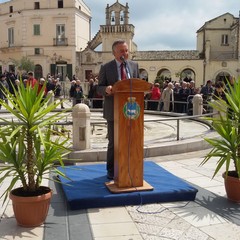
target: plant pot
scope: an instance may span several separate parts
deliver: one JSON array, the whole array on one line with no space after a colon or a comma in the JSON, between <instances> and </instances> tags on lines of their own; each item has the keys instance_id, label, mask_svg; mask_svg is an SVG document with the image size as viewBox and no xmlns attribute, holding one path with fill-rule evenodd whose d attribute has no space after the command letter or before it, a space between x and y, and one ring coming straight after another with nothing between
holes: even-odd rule
<instances>
[{"instance_id":1,"label":"plant pot","mask_svg":"<svg viewBox=\"0 0 240 240\"><path fill-rule=\"evenodd\" d=\"M228 175L227 177L225 173L222 174L222 175L224 179L225 187L225 188L227 195L228 199L234 202L239 203L240 203L240 179L236 177L230 176Z\"/></svg>"},{"instance_id":2,"label":"plant pot","mask_svg":"<svg viewBox=\"0 0 240 240\"><path fill-rule=\"evenodd\" d=\"M52 195L52 191L50 188L46 187L41 187L42 190L43 188L45 193L41 194L43 195L33 196L20 196L15 194L20 191L23 188L17 188L11 191L9 196L12 201L13 209L16 220L18 224L19 225L25 227L35 227L39 226L44 223L48 213L50 202Z\"/></svg>"}]
</instances>

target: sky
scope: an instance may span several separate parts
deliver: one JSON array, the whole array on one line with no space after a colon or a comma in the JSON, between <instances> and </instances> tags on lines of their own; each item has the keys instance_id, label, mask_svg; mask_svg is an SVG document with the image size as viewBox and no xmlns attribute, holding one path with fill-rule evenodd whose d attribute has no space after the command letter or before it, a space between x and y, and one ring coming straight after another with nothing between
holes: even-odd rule
<instances>
[{"instance_id":1,"label":"sky","mask_svg":"<svg viewBox=\"0 0 240 240\"><path fill-rule=\"evenodd\" d=\"M196 50L196 32L203 26L205 22L217 17L228 12L239 18L240 4L239 0L119 0L119 3L125 6L127 2L129 6L129 23L135 25L135 34L133 40L137 45L139 51L164 50ZM92 18L91 23L92 37L94 37L101 25L105 25L105 11L107 4L112 5L117 1L115 0L83 0L90 9ZM0 3L7 1L0 0Z\"/></svg>"},{"instance_id":2,"label":"sky","mask_svg":"<svg viewBox=\"0 0 240 240\"><path fill-rule=\"evenodd\" d=\"M240 5L240 0L119 0L119 3L125 6L127 1L129 8L129 23L135 25L135 34L133 40L137 45L139 51L162 50L196 50L196 33L204 24L206 22L228 12L232 14L235 17L239 17ZM92 38L100 28L99 26L105 24L105 9L108 3L109 5L115 4L116 0L83 0L90 9L92 17Z\"/></svg>"}]
</instances>

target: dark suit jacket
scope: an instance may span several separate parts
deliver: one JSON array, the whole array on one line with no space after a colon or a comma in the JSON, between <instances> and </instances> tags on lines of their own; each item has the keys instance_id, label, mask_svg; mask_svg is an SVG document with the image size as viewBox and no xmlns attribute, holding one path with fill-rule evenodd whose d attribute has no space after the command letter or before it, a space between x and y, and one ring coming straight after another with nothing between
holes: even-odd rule
<instances>
[{"instance_id":1,"label":"dark suit jacket","mask_svg":"<svg viewBox=\"0 0 240 240\"><path fill-rule=\"evenodd\" d=\"M106 95L105 91L107 86L111 85L113 86L118 80L118 73L117 64L115 60L113 60L101 66L100 72L99 72L98 93L103 96L104 96L103 115L104 118L109 121L113 121L114 117L114 102L113 95L109 96ZM138 64L135 62L127 60L126 63L129 70L130 76L132 78L139 78L139 73Z\"/></svg>"}]
</instances>

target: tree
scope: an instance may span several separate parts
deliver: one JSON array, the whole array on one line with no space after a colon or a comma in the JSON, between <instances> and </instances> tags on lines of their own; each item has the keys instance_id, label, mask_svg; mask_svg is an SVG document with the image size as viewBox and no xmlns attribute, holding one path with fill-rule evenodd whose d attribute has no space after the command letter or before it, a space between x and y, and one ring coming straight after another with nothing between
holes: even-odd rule
<instances>
[{"instance_id":1,"label":"tree","mask_svg":"<svg viewBox=\"0 0 240 240\"><path fill-rule=\"evenodd\" d=\"M25 56L23 57L19 60L13 60L14 65L16 66L19 71L24 71L28 72L30 71L34 71L35 65L33 61L28 58L28 57Z\"/></svg>"}]
</instances>

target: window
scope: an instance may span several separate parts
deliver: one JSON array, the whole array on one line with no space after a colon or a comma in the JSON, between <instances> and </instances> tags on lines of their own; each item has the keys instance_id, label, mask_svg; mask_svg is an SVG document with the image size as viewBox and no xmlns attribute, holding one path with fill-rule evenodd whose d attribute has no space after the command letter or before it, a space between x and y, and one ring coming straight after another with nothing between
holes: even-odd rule
<instances>
[{"instance_id":1,"label":"window","mask_svg":"<svg viewBox=\"0 0 240 240\"><path fill-rule=\"evenodd\" d=\"M8 31L8 46L10 47L14 45L14 28L9 28Z\"/></svg>"},{"instance_id":2,"label":"window","mask_svg":"<svg viewBox=\"0 0 240 240\"><path fill-rule=\"evenodd\" d=\"M228 35L227 34L223 34L222 37L221 45L229 45L228 40Z\"/></svg>"},{"instance_id":3,"label":"window","mask_svg":"<svg viewBox=\"0 0 240 240\"><path fill-rule=\"evenodd\" d=\"M35 48L34 51L35 55L40 55L40 48Z\"/></svg>"},{"instance_id":4,"label":"window","mask_svg":"<svg viewBox=\"0 0 240 240\"><path fill-rule=\"evenodd\" d=\"M9 68L9 71L14 73L15 71L15 65L10 64L8 68Z\"/></svg>"},{"instance_id":5,"label":"window","mask_svg":"<svg viewBox=\"0 0 240 240\"><path fill-rule=\"evenodd\" d=\"M65 25L63 24L58 24L60 25L56 25L56 41L57 45L61 45L65 43Z\"/></svg>"},{"instance_id":6,"label":"window","mask_svg":"<svg viewBox=\"0 0 240 240\"><path fill-rule=\"evenodd\" d=\"M40 3L38 2L34 2L34 9L40 9Z\"/></svg>"},{"instance_id":7,"label":"window","mask_svg":"<svg viewBox=\"0 0 240 240\"><path fill-rule=\"evenodd\" d=\"M10 6L9 8L9 12L12 13L13 13L13 6Z\"/></svg>"},{"instance_id":8,"label":"window","mask_svg":"<svg viewBox=\"0 0 240 240\"><path fill-rule=\"evenodd\" d=\"M39 35L40 35L40 25L38 24L34 24L33 27L33 35L36 35L34 36Z\"/></svg>"},{"instance_id":9,"label":"window","mask_svg":"<svg viewBox=\"0 0 240 240\"><path fill-rule=\"evenodd\" d=\"M89 79L88 80L91 78L92 74L92 70L85 70L85 79Z\"/></svg>"},{"instance_id":10,"label":"window","mask_svg":"<svg viewBox=\"0 0 240 240\"><path fill-rule=\"evenodd\" d=\"M63 8L63 0L58 0L58 8Z\"/></svg>"},{"instance_id":11,"label":"window","mask_svg":"<svg viewBox=\"0 0 240 240\"><path fill-rule=\"evenodd\" d=\"M58 24L60 25L56 25L56 34L58 38L61 37L65 37L65 25L63 24Z\"/></svg>"}]
</instances>

